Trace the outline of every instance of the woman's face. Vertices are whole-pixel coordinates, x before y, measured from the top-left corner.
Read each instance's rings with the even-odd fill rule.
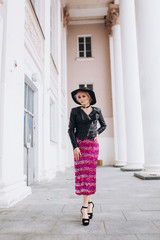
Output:
[[[78,92],[76,96],[77,100],[81,105],[86,106],[90,105],[91,99],[90,95],[88,93],[84,92]]]

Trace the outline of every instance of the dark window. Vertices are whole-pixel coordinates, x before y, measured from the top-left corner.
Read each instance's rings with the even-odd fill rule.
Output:
[[[91,90],[93,90],[93,84],[87,84],[87,87]]]
[[[93,90],[93,84],[79,84],[79,88],[83,88],[86,87],[90,89],[91,90]]]
[[[84,38],[83,37],[79,37],[79,43],[84,43]]]
[[[84,51],[84,44],[79,44],[79,51]]]
[[[91,52],[86,52],[86,57],[91,57]]]
[[[79,57],[84,57],[84,52],[80,52],[79,55]]]
[[[80,83],[79,88],[84,88],[85,86],[85,84],[81,84]]]
[[[91,48],[91,37],[87,36],[88,37],[78,37],[79,53],[79,57],[87,57],[85,58],[89,57],[92,57]]]

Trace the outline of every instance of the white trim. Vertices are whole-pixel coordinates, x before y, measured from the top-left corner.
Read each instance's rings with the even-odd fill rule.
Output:
[[[97,8],[86,8],[72,9],[71,7],[70,11],[70,15],[71,19],[73,17],[77,18],[78,17],[93,17],[95,18],[100,16],[104,17],[103,16],[107,15],[108,6],[107,8],[107,6],[105,7],[101,7],[103,8],[97,7],[99,8],[95,7]]]
[[[31,79],[30,78],[26,72],[24,74],[25,81],[24,81],[34,92],[37,91],[38,91],[38,89]]]
[[[50,94],[50,114],[53,114],[52,116],[50,115],[50,132],[49,130],[50,134],[50,143],[58,143],[58,139],[57,124],[57,102],[55,98],[54,98],[52,94]],[[52,110],[53,112],[51,113],[51,104],[52,106]],[[52,120],[54,121],[51,123],[51,119]],[[51,125],[52,124],[52,128]],[[52,135],[53,133],[53,137]],[[51,132],[52,131],[54,132]]]
[[[101,19],[97,20],[80,20],[74,21],[76,20],[71,20],[69,23],[69,25],[75,25],[90,24],[102,24],[103,23],[104,24],[105,23],[105,19]]]
[[[78,57],[74,59],[77,61],[92,61],[96,59],[93,57]]]
[[[57,1],[55,0],[51,0],[50,9],[50,52],[51,56],[53,59],[54,64],[58,70],[58,36],[57,38],[58,34],[58,8]]]
[[[24,51],[28,51],[27,52],[33,60],[36,65],[37,66],[39,71],[41,72],[39,73],[43,73],[44,66],[44,62],[43,61],[39,56],[29,36],[27,32],[25,30],[25,36],[24,47],[25,45]]]

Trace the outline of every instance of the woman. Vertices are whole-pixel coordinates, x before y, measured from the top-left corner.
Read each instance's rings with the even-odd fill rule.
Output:
[[[96,192],[96,168],[99,151],[98,135],[104,131],[106,127],[106,124],[102,115],[100,108],[94,107],[90,105],[95,105],[96,101],[95,93],[91,90],[87,88],[82,88],[72,91],[71,95],[73,99],[77,104],[81,105],[80,107],[72,108],[70,116],[69,129],[68,131],[74,151],[75,180],[75,193],[79,195],[83,195],[83,205],[81,209],[82,221],[83,225],[89,225],[89,221],[93,215],[93,209],[94,205],[91,199],[91,195]],[[100,126],[97,130],[97,120],[100,124]]]

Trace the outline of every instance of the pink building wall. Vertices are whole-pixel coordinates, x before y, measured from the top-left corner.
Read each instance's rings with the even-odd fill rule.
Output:
[[[78,84],[82,83],[92,83],[96,94],[97,102],[96,106],[101,107],[104,117],[112,118],[112,105],[111,84],[110,71],[109,48],[109,44],[107,36],[105,30],[104,24],[91,24],[89,25],[69,25],[68,28],[67,46],[68,56],[68,102],[69,110],[76,105],[71,99],[70,92],[75,89],[78,88]],[[76,60],[78,55],[78,51],[77,36],[79,35],[91,35],[92,39],[92,52],[93,60]]]
[[[71,91],[78,88],[78,84],[93,84],[93,89],[96,95],[97,101],[96,106],[101,108],[102,112],[107,124],[107,129],[100,136],[101,146],[106,149],[100,156],[104,161],[106,165],[110,165],[114,162],[113,131],[113,122],[112,103],[111,80],[110,68],[109,47],[109,43],[104,24],[86,24],[82,25],[68,25],[67,42],[67,67],[68,89],[68,117],[72,107],[79,106],[74,103],[71,97]],[[92,58],[83,59],[78,57],[78,42],[77,37],[80,35],[91,35],[92,47]]]

